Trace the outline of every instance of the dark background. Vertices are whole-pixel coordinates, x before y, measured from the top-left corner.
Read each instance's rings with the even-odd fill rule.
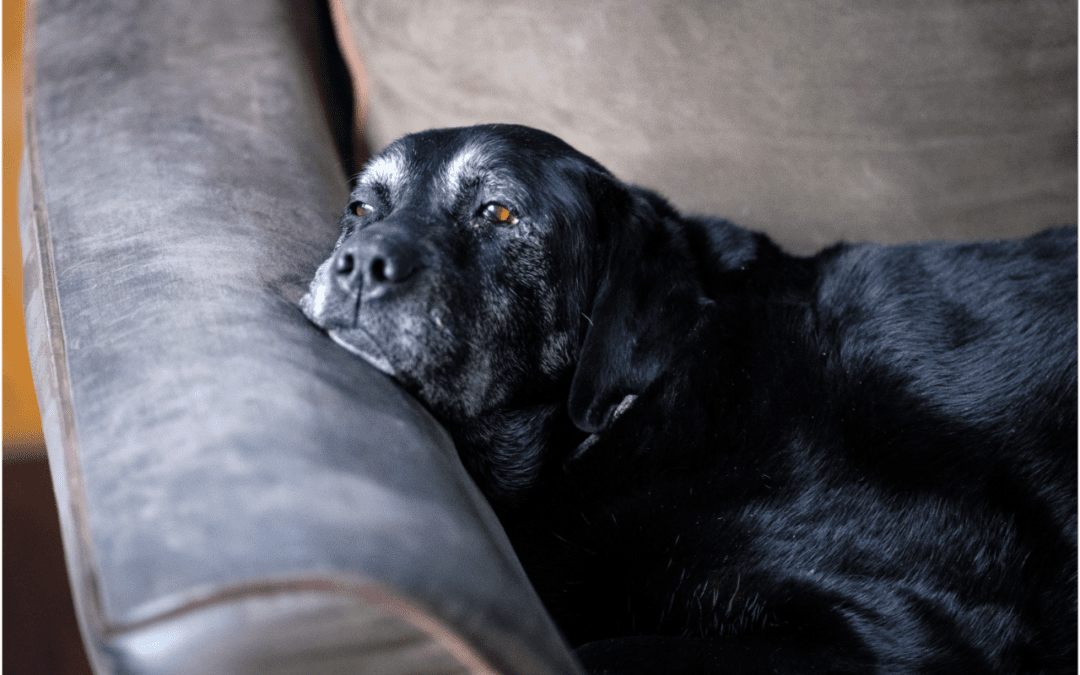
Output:
[[[13,675],[70,675],[91,673],[78,631],[63,556],[57,513],[46,460],[40,454],[23,452],[24,457],[9,458],[6,446],[3,467],[3,673]]]

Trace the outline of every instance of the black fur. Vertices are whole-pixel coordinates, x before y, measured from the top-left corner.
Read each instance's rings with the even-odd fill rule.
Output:
[[[361,174],[336,252],[321,268],[303,305],[310,319],[416,393],[451,431],[464,463],[489,497],[543,600],[589,670],[600,673],[1076,673],[1077,259],[1075,228],[1061,228],[1016,241],[882,246],[840,244],[809,258],[790,257],[766,238],[721,220],[681,216],[653,192],[620,183],[599,165],[548,134],[523,127],[494,125],[419,133],[397,141]],[[505,206],[513,217],[499,224],[491,203]]]

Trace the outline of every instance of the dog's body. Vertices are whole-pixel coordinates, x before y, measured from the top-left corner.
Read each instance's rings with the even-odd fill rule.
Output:
[[[359,177],[335,254],[320,268],[302,305],[311,320],[418,396],[450,430],[465,464],[493,504],[542,598],[588,668],[602,672],[1029,673],[1076,672],[1076,230],[1058,229],[1013,242],[897,246],[839,245],[810,258],[792,258],[762,236],[721,221],[680,216],[655,194],[617,181],[599,165],[547,134],[522,127],[495,125],[420,133],[391,144]]]

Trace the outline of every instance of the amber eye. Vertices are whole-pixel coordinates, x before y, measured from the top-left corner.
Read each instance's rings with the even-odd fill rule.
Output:
[[[363,217],[372,214],[375,209],[370,205],[363,202],[357,202],[351,206],[351,209],[356,216]]]
[[[505,206],[495,202],[485,205],[482,211],[482,216],[489,221],[495,224],[502,225],[514,225],[517,221],[517,217]]]

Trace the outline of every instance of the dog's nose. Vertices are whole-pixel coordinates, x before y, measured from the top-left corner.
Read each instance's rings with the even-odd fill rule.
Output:
[[[411,278],[421,266],[419,253],[414,245],[389,237],[378,237],[363,241],[347,242],[341,246],[335,255],[333,270],[338,284],[345,290],[354,293],[362,290],[365,295],[377,295]]]

